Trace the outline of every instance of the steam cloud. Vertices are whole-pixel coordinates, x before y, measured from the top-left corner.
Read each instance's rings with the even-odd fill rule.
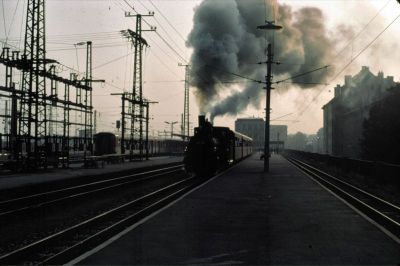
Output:
[[[228,72],[235,73],[258,80],[265,80],[266,68],[255,63],[266,60],[266,47],[265,30],[256,29],[258,25],[264,24],[266,0],[204,0],[195,10],[194,25],[187,42],[188,46],[194,49],[191,59],[191,85],[197,88],[195,93],[202,113],[210,113],[212,119],[216,116],[227,114],[235,115],[246,109],[250,104],[259,109],[263,94],[262,84],[249,82],[243,83],[243,88],[220,101],[220,93],[231,87],[227,82],[244,81]],[[275,34],[274,60],[279,60],[283,64],[273,67],[273,73],[275,77],[293,76],[327,64],[333,56],[332,54],[334,42],[328,35],[324,25],[324,18],[321,10],[314,8],[304,8],[294,12],[288,5],[278,5],[278,12],[277,23],[285,28]],[[324,83],[333,69],[328,69],[297,78],[295,82],[310,83]],[[312,84],[298,84],[303,88],[311,88]]]

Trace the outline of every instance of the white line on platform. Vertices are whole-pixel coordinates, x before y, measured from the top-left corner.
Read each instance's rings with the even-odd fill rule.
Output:
[[[289,162],[297,168],[307,176],[315,182],[345,204],[357,213],[362,217],[373,225],[375,226],[388,236],[398,244],[400,244],[400,239],[395,235],[379,224],[365,214],[348,202],[342,198],[334,192],[325,186],[306,172],[299,167],[293,163],[286,159]]]
[[[244,161],[244,160],[230,168],[222,172],[200,185],[194,188],[183,195],[177,199],[173,201],[159,210],[142,219],[129,227],[112,237],[96,247],[63,265],[74,265],[78,263],[96,253],[102,249],[106,247],[140,225],[167,209],[174,205],[188,195],[214,180],[218,177],[229,172],[230,171],[235,168]]]

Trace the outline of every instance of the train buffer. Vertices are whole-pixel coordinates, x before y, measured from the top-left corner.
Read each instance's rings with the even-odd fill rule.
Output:
[[[392,238],[377,226],[333,194],[328,191],[279,155],[271,155],[270,173],[263,173],[263,162],[257,154],[241,162],[222,174],[209,181],[168,206],[158,213],[135,224],[120,234],[74,260],[79,265],[101,265],[186,264],[240,264],[249,265],[256,264],[267,265],[276,264],[333,265],[398,264],[400,260],[400,242]]]

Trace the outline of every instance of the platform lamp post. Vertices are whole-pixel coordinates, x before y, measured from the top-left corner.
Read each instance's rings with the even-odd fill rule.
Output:
[[[174,125],[178,123],[178,121],[169,122],[167,121],[163,121],[167,124],[170,124],[171,126],[171,140],[173,137],[173,129]]]
[[[270,137],[270,94],[272,82],[272,75],[271,77],[273,59],[272,48],[271,43],[268,43],[267,52],[267,60],[265,63],[267,64],[266,87],[265,86],[266,92],[266,119],[265,123],[264,156],[264,172],[269,172],[269,163],[270,149],[269,145]],[[278,30],[282,29],[282,26],[276,25],[275,26],[274,21],[266,21],[266,24],[258,26],[257,29],[270,30]]]

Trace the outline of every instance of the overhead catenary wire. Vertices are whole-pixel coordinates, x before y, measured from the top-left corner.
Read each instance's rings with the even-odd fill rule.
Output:
[[[388,0],[386,4],[377,12],[373,18],[371,18],[369,22],[364,26],[362,30],[355,35],[344,48],[343,48],[334,56],[335,58],[339,56],[353,41],[361,35],[361,33],[365,31],[366,29],[378,16],[387,5],[390,1],[391,0]],[[276,81],[278,82],[272,82],[278,84],[283,82],[287,82],[287,80],[294,79],[301,76],[306,75],[310,73],[328,67],[327,66],[323,67],[310,71],[282,80]],[[352,58],[352,60],[333,78],[331,82],[335,79],[361,54],[359,54],[354,58]],[[307,106],[300,114],[298,117],[304,113],[315,99],[323,92],[321,91],[320,91]],[[273,3],[271,3],[273,11],[273,17],[274,21],[275,21],[277,17],[276,15],[276,11]],[[267,6],[265,1],[265,18],[267,21]],[[304,84],[315,84],[313,83],[304,83],[300,82],[298,83]],[[323,84],[326,86],[330,84],[330,82]],[[273,34],[273,38],[272,43],[274,40],[274,36]],[[293,81],[292,83],[296,83],[298,82]],[[321,83],[315,83],[316,85]],[[378,38],[380,35],[376,37]]]
[[[153,45],[154,45],[170,59],[173,61],[175,61],[175,59],[172,55],[165,51],[165,49],[163,48],[149,35],[150,36],[146,36],[146,38],[150,40],[151,47]]]
[[[14,10],[10,25],[8,32],[6,32],[6,40],[5,42],[7,43],[8,38],[11,32],[12,27],[14,22],[15,17],[19,4],[20,0],[18,0]],[[3,8],[3,15],[4,13],[4,6]],[[5,19],[4,15],[3,18]],[[1,0],[3,1],[5,0]]]
[[[6,35],[6,42],[5,42],[7,45],[7,33],[6,22],[5,13],[4,0],[1,0],[2,7],[2,11],[3,21],[4,32]]]
[[[74,44],[75,48],[76,60],[78,72],[80,72],[79,65],[78,51],[77,46],[78,45]]]
[[[172,52],[173,52],[182,60],[186,63],[187,63],[187,61],[172,45],[157,31],[155,31],[156,35],[170,48]],[[128,5],[128,7],[132,8],[132,10],[138,14],[139,14],[137,10],[135,10],[133,6],[130,6],[128,2],[126,0],[122,0]],[[142,21],[150,27],[151,27],[151,24],[147,22],[143,17],[142,20]],[[139,3],[141,3],[143,5],[140,1]],[[146,7],[145,7],[146,9],[148,8]]]
[[[225,73],[245,79],[249,81],[257,83],[263,84],[267,83],[264,81],[258,80],[248,77],[235,73],[217,68],[213,66],[207,65],[206,67],[212,68]],[[275,81],[277,82],[272,82],[272,84],[277,84],[288,81],[288,80],[297,78],[320,70],[325,69],[330,66],[323,66],[297,75],[287,78],[283,80]],[[226,81],[224,82],[220,82],[223,83],[240,83],[236,81]],[[296,82],[295,81],[291,83],[304,84],[314,84],[312,83],[310,83]],[[322,84],[320,83],[314,83],[316,84]]]
[[[161,28],[164,32],[167,36],[168,36],[170,41],[176,46],[180,53],[184,54],[184,52],[179,46],[168,33],[162,25],[155,16],[154,19],[158,24],[160,29]],[[186,59],[185,61],[187,61]]]
[[[176,28],[169,20],[161,11],[153,2],[152,0],[149,0],[150,4],[152,4],[152,5],[165,20],[177,34],[185,43],[186,41],[186,40],[180,33]]]
[[[360,31],[350,39],[348,43],[340,50],[335,54],[334,58],[336,58],[344,52],[354,41],[356,39],[366,30],[369,26],[379,15],[386,7],[392,0],[388,0],[384,6],[374,15]]]
[[[334,76],[328,84],[332,83],[336,78],[362,54],[365,50],[369,48],[369,46],[373,44],[386,30],[389,27],[397,20],[400,15],[400,13],[398,17],[397,17],[382,31],[366,46],[355,57],[352,57],[350,61],[336,74]],[[355,39],[357,39],[378,16],[386,7],[390,1],[390,0],[386,2],[386,3],[368,22],[340,51],[333,57],[336,58],[340,55],[353,43]],[[310,107],[313,102],[315,102],[325,89],[321,89],[312,99],[306,106],[303,110],[299,112],[298,118],[303,115],[306,110]]]
[[[124,87],[126,87],[127,75],[128,67],[128,60],[132,59],[130,58],[132,57],[126,57],[125,64],[124,80],[124,84],[123,82]],[[130,53],[128,52],[129,50],[129,44],[127,44],[127,53]],[[132,63],[130,61],[129,61],[129,63]],[[130,80],[129,78],[128,80]],[[132,64],[129,64],[130,65]]]
[[[183,60],[184,63],[188,63],[188,61],[181,55],[161,36],[159,32],[156,31],[156,35],[160,37],[160,38],[174,53],[182,60]]]
[[[179,60],[183,60],[184,63],[188,63],[188,60],[185,59],[170,43],[157,31],[155,31],[156,35],[164,42],[179,59]],[[126,0],[122,0],[128,5],[128,7],[132,8],[132,10],[138,14],[139,14],[137,10],[135,10],[133,6],[129,5],[129,4]],[[146,19],[142,18],[142,21],[150,27],[151,27],[151,25]],[[143,5],[140,1],[139,3],[140,3]],[[146,7],[145,7],[146,9],[148,8]]]
[[[171,69],[152,49],[150,49],[150,51],[157,60],[169,71],[174,75],[179,78],[180,76]]]
[[[168,38],[181,53],[185,54],[185,53],[175,41],[167,31],[164,27],[162,23],[158,20],[156,15],[160,14],[166,21],[177,33],[183,40],[185,43],[185,41],[178,31],[176,29],[162,13],[157,7],[155,4],[150,1],[149,1],[156,9],[157,11],[152,18],[156,21],[157,25],[157,28],[161,28],[161,30],[165,33]],[[151,12],[149,8],[144,5],[141,1],[137,1],[150,13]]]
[[[133,52],[130,52],[126,54],[112,59],[111,60],[101,64],[93,67],[92,70],[100,68],[110,64],[116,62],[120,60],[128,57],[128,56],[133,54]]]
[[[285,117],[288,116],[292,115],[294,113],[289,113],[284,115],[271,119],[271,121],[274,121]]]
[[[400,16],[400,14],[399,14],[371,41],[354,57],[340,70],[336,73],[329,83],[333,82],[336,78],[338,78],[341,73],[346,69],[363,53],[383,34]],[[298,118],[304,114],[304,113],[319,96],[320,95],[322,94],[323,90],[320,90],[320,91],[317,95],[313,97],[311,101],[299,114],[297,118]]]
[[[79,75],[82,75],[83,77],[84,73],[83,72],[79,72],[75,69],[66,65],[65,65],[61,63],[57,63],[60,65],[63,67],[64,67],[72,71],[73,71]],[[121,91],[124,91],[124,89],[113,84],[109,82],[105,81],[104,83],[108,85]],[[98,78],[93,76],[94,79],[98,79]]]
[[[21,19],[20,30],[20,40],[22,39],[22,35],[24,22],[24,17],[23,15]],[[22,14],[24,14],[25,13],[25,0],[24,0],[24,3],[21,5],[23,6],[22,9]],[[18,45],[18,49],[21,50],[21,40]]]
[[[92,48],[100,49],[103,48],[112,48],[125,46],[125,44],[123,43],[119,44],[107,45],[93,45]],[[60,48],[56,49],[47,49],[46,51],[50,52],[63,51],[71,51],[76,49],[74,48]],[[83,50],[86,48],[76,48],[79,50]]]
[[[288,78],[281,80],[279,80],[272,83],[278,84],[282,82],[285,82],[286,81],[295,79],[309,74],[320,70],[325,69],[329,67],[328,65],[321,67],[305,72]]]

